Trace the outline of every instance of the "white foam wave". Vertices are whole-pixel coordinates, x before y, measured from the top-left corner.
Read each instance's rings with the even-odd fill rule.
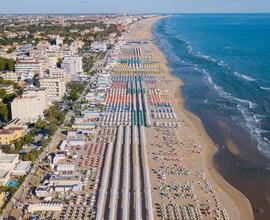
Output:
[[[228,67],[228,66],[225,62],[221,60],[221,62],[220,60],[217,64],[220,66],[224,67]]]
[[[243,76],[241,77],[248,81],[255,81],[257,80],[252,77],[247,75],[242,74],[241,76]]]
[[[244,80],[251,81],[255,81],[257,80],[252,77],[244,74],[242,74],[236,71],[234,71],[234,75],[238,77],[239,78],[246,79]]]
[[[226,91],[221,87],[214,83],[213,80],[208,72],[206,70],[206,74],[205,74],[207,78],[209,83],[211,84],[221,97],[226,98],[227,100],[237,104],[237,108],[245,120],[245,123],[243,124],[244,128],[246,128],[253,139],[257,141],[258,145],[257,147],[262,154],[270,160],[270,152],[269,150],[270,142],[267,138],[262,136],[266,133],[270,133],[270,131],[262,129],[261,127],[262,125],[262,121],[266,116],[254,113],[254,110],[257,106],[257,104],[248,100],[237,98],[233,96],[233,95]],[[239,123],[239,121],[237,118],[237,122]]]
[[[270,91],[270,88],[268,87],[266,87],[260,86],[260,89]]]

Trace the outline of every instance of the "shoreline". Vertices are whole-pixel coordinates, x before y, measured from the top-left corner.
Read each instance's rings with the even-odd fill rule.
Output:
[[[151,45],[155,59],[159,62],[161,70],[168,79],[174,81],[176,88],[172,91],[174,95],[177,105],[175,105],[177,113],[181,115],[181,118],[185,126],[192,130],[193,135],[194,135],[202,141],[203,145],[207,146],[202,155],[203,165],[207,173],[214,184],[218,186],[224,192],[222,196],[221,200],[224,206],[225,206],[229,213],[231,212],[230,208],[235,206],[240,217],[240,219],[254,219],[254,217],[251,205],[249,201],[241,192],[236,189],[226,181],[216,169],[214,164],[213,157],[217,151],[217,149],[213,141],[209,136],[206,131],[201,121],[197,116],[185,109],[184,100],[181,94],[181,86],[183,85],[183,81],[179,78],[171,73],[171,69],[168,65],[168,62],[164,54],[153,41],[153,32],[154,26],[158,21],[165,17],[156,17],[152,18],[145,19],[139,22],[145,22],[148,24],[144,26],[144,39],[147,39],[151,41]]]

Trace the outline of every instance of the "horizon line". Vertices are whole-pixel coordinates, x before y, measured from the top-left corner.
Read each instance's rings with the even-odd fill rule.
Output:
[[[58,12],[52,13],[54,12],[42,13],[33,13],[23,12],[21,13],[17,12],[15,13],[0,13],[0,16],[5,15],[138,15],[142,16],[147,15],[179,15],[183,14],[184,15],[188,14],[209,15],[219,15],[230,14],[234,15],[241,14],[270,14],[270,12],[177,12],[173,13],[167,12],[157,13],[159,12],[154,13],[150,12],[146,13],[138,13],[118,12],[114,12],[94,13],[90,13],[78,12],[74,12],[68,13],[62,12],[56,13]]]

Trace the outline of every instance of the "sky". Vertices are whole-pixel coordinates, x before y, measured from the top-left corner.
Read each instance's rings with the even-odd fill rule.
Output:
[[[243,13],[247,12],[249,13],[270,12],[270,0],[0,0],[0,13],[192,13],[220,13],[224,12],[229,13]]]

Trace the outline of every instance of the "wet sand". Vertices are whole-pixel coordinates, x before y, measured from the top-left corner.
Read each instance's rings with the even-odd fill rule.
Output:
[[[215,145],[206,132],[199,118],[187,111],[184,107],[184,101],[181,95],[180,88],[183,84],[181,80],[171,74],[171,71],[167,65],[167,61],[164,55],[155,44],[151,43],[151,46],[155,60],[159,62],[165,82],[162,86],[165,89],[169,91],[173,98],[175,103],[174,107],[176,113],[181,120],[181,125],[177,132],[180,139],[184,146],[187,146],[191,143],[200,143],[203,147],[203,152],[198,157],[194,163],[189,161],[188,163],[193,164],[192,166],[201,166],[205,171],[207,176],[215,188],[222,205],[227,211],[231,219],[244,219],[242,220],[254,219],[252,209],[250,204],[246,197],[225,181],[215,168],[213,157],[217,150]],[[133,39],[139,39],[152,40],[153,25],[162,17],[155,17],[143,20],[139,22],[131,28],[131,35]],[[155,161],[151,160],[151,155],[149,155],[149,167],[156,167]],[[231,148],[233,152],[237,154],[238,152],[231,142]],[[153,202],[158,201],[157,196],[153,195]],[[155,151],[149,146],[149,152]],[[184,148],[184,153],[188,153],[188,149]],[[153,135],[148,131],[150,137]],[[148,139],[148,143],[152,141]]]

